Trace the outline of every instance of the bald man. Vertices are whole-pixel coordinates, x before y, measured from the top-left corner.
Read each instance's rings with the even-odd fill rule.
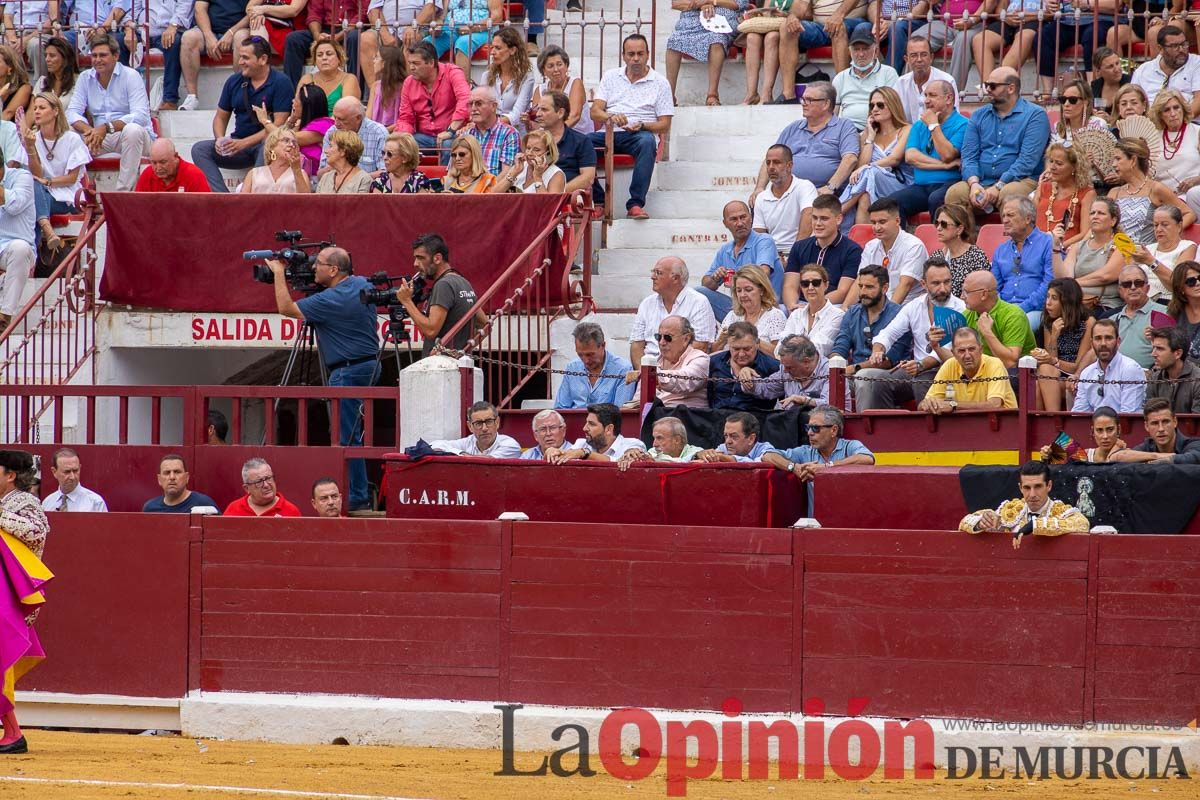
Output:
[[[480,86],[471,91],[469,101],[469,124],[464,130],[464,134],[472,136],[479,142],[487,171],[496,175],[515,163],[517,154],[520,150],[520,135],[508,118],[499,114],[499,100],[494,90],[488,86]]]
[[[733,240],[721,246],[708,270],[701,279],[701,285],[697,290],[710,302],[716,321],[722,321],[732,308],[733,275],[744,266],[758,266],[767,274],[778,298],[782,298],[783,266],[780,261],[774,238],[769,234],[756,231],[752,228],[752,213],[747,204],[739,199],[725,204],[722,217],[724,226],[729,232]]]
[[[665,256],[657,261],[650,273],[652,293],[641,301],[630,334],[630,362],[633,369],[627,374],[626,383],[632,383],[637,380],[643,355],[658,357],[660,351],[658,334],[661,323],[667,317],[673,315],[687,318],[693,330],[694,341],[693,346],[705,352],[709,352],[717,334],[717,324],[711,307],[703,295],[688,286],[689,272],[685,262],[677,256]]]
[[[343,97],[334,104],[332,115],[335,124],[327,130],[323,141],[319,175],[328,170],[326,153],[331,143],[334,132],[338,130],[355,132],[363,142],[364,148],[358,166],[366,172],[375,173],[381,169],[381,158],[388,134],[388,129],[376,121],[365,118],[365,108],[359,98]]]
[[[984,84],[988,103],[972,114],[961,149],[961,169],[963,180],[950,187],[945,196],[945,203],[961,205],[981,214],[999,210],[1002,197],[1029,195],[1035,188],[1043,167],[1042,155],[1049,141],[1050,125],[1045,109],[1020,97],[1020,75],[1011,67],[1001,67],[992,71]]]
[[[980,334],[983,353],[1000,359],[1008,370],[1015,369],[1021,356],[1029,354],[1037,345],[1027,316],[1019,307],[1000,299],[995,276],[990,271],[978,270],[967,274],[961,295],[966,305],[965,317],[968,325]],[[944,363],[954,356],[949,348],[939,347],[938,353]]]
[[[135,192],[198,192],[207,193],[211,191],[209,182],[202,170],[193,164],[182,159],[177,152],[173,142],[166,138],[159,138],[150,147],[150,165],[142,171],[135,188]]]

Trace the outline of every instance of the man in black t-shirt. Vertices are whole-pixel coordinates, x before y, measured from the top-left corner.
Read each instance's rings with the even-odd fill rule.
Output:
[[[436,342],[467,314],[476,303],[476,294],[469,281],[450,266],[448,246],[439,234],[423,234],[413,244],[414,267],[425,277],[429,299],[423,312],[414,301],[411,281],[403,281],[396,291],[397,298],[407,311],[424,338],[422,349],[422,357],[430,355]],[[460,351],[471,337],[473,325],[463,325],[451,342],[443,342],[449,347]],[[476,314],[475,324],[484,325],[488,319],[481,308]]]
[[[218,508],[216,504],[209,496],[188,489],[189,475],[184,458],[177,454],[168,454],[161,458],[157,479],[164,495],[147,500],[142,509],[143,513],[190,513],[194,507],[206,507]]]

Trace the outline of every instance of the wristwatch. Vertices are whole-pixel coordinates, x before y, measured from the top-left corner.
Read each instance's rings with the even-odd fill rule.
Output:
[[[794,462],[789,462],[788,466],[787,467],[787,472],[792,473],[794,472],[794,469],[796,465]]]
[[[957,410],[958,404],[957,400],[949,400],[948,404],[952,411]]]
[[[927,127],[930,133],[931,133],[941,126],[939,122],[935,122]]]
[[[116,132],[114,124],[111,121],[106,124],[107,131],[111,134]]]

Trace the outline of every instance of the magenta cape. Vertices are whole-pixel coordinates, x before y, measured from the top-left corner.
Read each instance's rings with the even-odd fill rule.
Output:
[[[25,617],[45,602],[42,588],[53,576],[40,561],[22,542],[0,530],[0,674],[2,678],[2,690],[0,694],[0,716],[14,709],[15,697],[15,683],[46,656],[32,627],[26,624]]]

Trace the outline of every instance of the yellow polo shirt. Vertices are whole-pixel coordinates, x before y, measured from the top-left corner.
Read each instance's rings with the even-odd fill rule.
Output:
[[[963,381],[963,371],[958,361],[952,358],[941,365],[927,396],[945,400],[947,382],[954,381],[956,402],[983,403],[995,397],[1001,398],[1003,409],[1016,409],[1018,405],[1007,371],[1000,359],[989,355],[983,355],[980,367],[975,377],[967,381]],[[983,380],[1001,377],[1005,380]]]

